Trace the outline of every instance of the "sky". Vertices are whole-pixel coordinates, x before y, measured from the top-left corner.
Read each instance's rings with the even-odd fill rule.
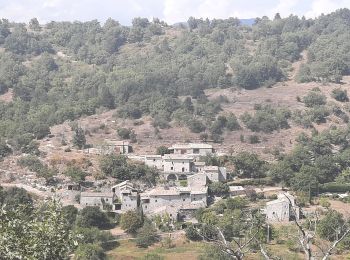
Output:
[[[35,17],[42,23],[53,21],[86,21],[96,19],[103,22],[110,17],[118,21],[124,25],[130,25],[133,17],[146,17],[150,19],[156,17],[170,24],[187,21],[188,17],[193,16],[197,18],[226,18],[230,17],[247,18],[254,18],[266,15],[272,18],[277,11],[283,17],[293,14],[301,16],[304,15],[308,18],[313,18],[323,13],[327,14],[337,9],[346,7],[350,9],[350,0],[0,0],[0,18],[6,18],[12,21],[23,22],[28,22],[31,18]]]

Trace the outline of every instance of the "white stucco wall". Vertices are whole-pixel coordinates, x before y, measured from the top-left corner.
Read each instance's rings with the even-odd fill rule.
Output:
[[[164,172],[176,172],[181,173],[179,172],[184,172],[186,173],[191,172],[192,168],[191,169],[192,162],[188,160],[184,159],[185,160],[171,160],[173,161],[168,160],[164,161]]]

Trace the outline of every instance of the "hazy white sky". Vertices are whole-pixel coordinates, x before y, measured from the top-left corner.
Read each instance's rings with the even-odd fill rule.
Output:
[[[129,25],[133,17],[146,17],[148,18],[157,17],[171,24],[173,23],[187,20],[189,16],[201,17],[218,18],[236,17],[243,18],[254,18],[260,16],[267,15],[271,17],[278,12],[283,16],[291,14],[304,15],[307,17],[314,17],[324,13],[329,13],[339,8],[350,7],[350,0],[0,0],[0,18],[6,18],[12,21],[17,21],[26,22],[35,16],[42,22],[69,20],[79,20],[83,21],[97,19],[103,22],[110,17],[121,22],[123,25]]]

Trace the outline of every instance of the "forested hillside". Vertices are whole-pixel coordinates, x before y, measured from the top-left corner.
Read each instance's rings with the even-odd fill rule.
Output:
[[[292,111],[284,107],[276,107],[266,104],[257,104],[254,115],[246,113],[239,118],[233,113],[222,114],[224,104],[228,102],[224,95],[210,100],[204,91],[214,88],[236,90],[245,89],[271,88],[277,82],[289,81],[292,74],[298,82],[342,83],[342,77],[350,74],[350,10],[342,9],[315,19],[308,19],[291,16],[282,19],[278,14],[271,21],[267,17],[257,18],[253,26],[240,25],[239,19],[214,20],[189,18],[187,26],[170,26],[156,19],[151,22],[144,18],[134,18],[131,27],[123,26],[110,18],[102,26],[98,21],[82,22],[54,22],[41,25],[33,18],[28,25],[10,22],[3,19],[0,24],[0,120],[1,156],[9,152],[5,141],[14,149],[26,152],[36,148],[35,139],[41,139],[50,133],[49,127],[70,120],[74,120],[84,115],[93,115],[103,107],[107,109],[116,109],[116,117],[138,119],[149,114],[152,118],[152,124],[155,129],[165,129],[171,127],[170,121],[188,128],[194,133],[201,133],[201,138],[221,142],[223,132],[235,131],[244,127],[255,132],[270,133],[288,128],[292,120],[303,127],[310,127],[314,123],[322,123],[328,115],[334,112],[322,102],[321,94],[314,90],[309,97],[300,97],[299,101],[305,103],[306,110]],[[340,87],[335,96],[347,99],[346,93]],[[338,116],[347,122],[347,114],[339,107]],[[307,59],[299,67],[294,66],[306,52]],[[253,136],[251,142],[259,141]],[[288,84],[286,88],[294,87]]]

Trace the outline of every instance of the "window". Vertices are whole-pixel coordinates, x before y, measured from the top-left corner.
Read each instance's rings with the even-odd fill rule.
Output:
[[[171,167],[171,169],[172,171],[174,167]]]
[[[195,149],[193,149],[193,153],[196,154],[200,153],[199,152],[199,149],[197,148]]]
[[[153,159],[153,162],[155,162],[155,159]]]
[[[157,200],[154,201],[157,202]]]
[[[185,201],[185,199],[182,200]]]
[[[147,206],[144,207],[147,209]]]
[[[182,172],[186,171],[185,170],[184,166],[183,168],[182,166]]]

